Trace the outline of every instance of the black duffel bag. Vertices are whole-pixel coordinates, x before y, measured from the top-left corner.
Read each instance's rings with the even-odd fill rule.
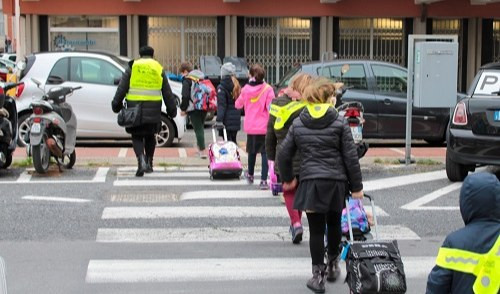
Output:
[[[117,119],[117,121],[118,125],[127,128],[134,127],[140,125],[141,121],[141,107],[142,109],[140,102],[133,107],[129,107],[125,104],[118,114]]]
[[[345,281],[353,294],[369,294],[382,293],[386,294],[405,293],[407,289],[405,272],[403,264],[396,240],[390,241],[378,241],[377,223],[376,219],[375,206],[372,198],[365,194],[365,197],[369,198],[372,208],[375,225],[376,240],[364,242],[348,241],[344,244],[344,250],[342,256],[345,260],[347,273]],[[348,223],[351,237],[353,236],[350,217],[348,217]],[[346,198],[346,211],[349,211],[349,201]]]

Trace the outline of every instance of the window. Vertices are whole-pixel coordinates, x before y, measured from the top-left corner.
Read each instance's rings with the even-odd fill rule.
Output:
[[[48,79],[48,83],[51,84],[59,84],[65,81],[69,80],[68,75],[68,68],[69,58],[64,58],[57,61],[49,75]]]
[[[496,70],[490,70],[488,71],[484,71],[481,76],[476,86],[474,91],[474,95],[480,95],[491,96],[496,98],[500,97],[498,93],[500,90],[500,71]]]
[[[407,72],[401,69],[389,66],[381,65],[372,65],[372,69],[375,76],[376,84],[378,92],[387,92],[400,94],[404,93],[405,95],[407,92]]]
[[[279,87],[284,87],[289,86],[289,84],[293,77],[299,72],[301,68],[300,66],[295,66],[297,67],[294,67],[288,71],[279,84]]]
[[[120,79],[123,73],[117,68],[111,64],[103,60],[96,59],[92,58],[72,58],[71,63],[71,81],[78,82],[99,84],[110,85],[114,85],[115,79]]]
[[[339,64],[337,65],[329,66],[324,68],[320,67],[317,69],[318,75],[322,75],[329,74],[330,78],[336,81],[341,82],[347,87],[351,87],[358,90],[368,90],[366,75],[363,64],[350,64],[349,69],[346,73],[342,75],[341,70],[344,64]]]

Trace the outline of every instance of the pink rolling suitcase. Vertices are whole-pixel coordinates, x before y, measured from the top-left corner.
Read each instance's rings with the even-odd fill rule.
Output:
[[[279,193],[283,192],[282,185],[279,181],[274,169],[274,161],[268,161],[269,171],[269,186],[273,196],[278,196]]]
[[[224,140],[217,140],[216,130],[216,126],[212,127],[213,143],[209,147],[209,158],[210,162],[209,167],[210,179],[212,180],[216,178],[240,178],[243,170],[238,150],[238,146],[233,142],[227,141],[227,133],[225,127],[223,128]]]

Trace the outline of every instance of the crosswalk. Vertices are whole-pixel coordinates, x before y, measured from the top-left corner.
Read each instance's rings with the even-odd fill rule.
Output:
[[[255,280],[259,281],[272,280],[306,279],[310,274],[308,251],[308,246],[304,244],[298,247],[291,244],[288,228],[288,217],[285,207],[268,191],[261,191],[249,186],[242,179],[210,181],[206,168],[191,168],[171,167],[157,168],[154,173],[140,179],[134,178],[135,168],[124,167],[117,170],[117,176],[112,185],[131,193],[137,193],[137,187],[152,187],[175,186],[183,190],[177,201],[168,203],[115,203],[103,209],[100,228],[97,229],[96,242],[106,246],[162,244],[167,247],[180,245],[186,248],[197,248],[192,257],[178,258],[175,254],[166,259],[164,254],[150,255],[150,259],[134,258],[137,254],[114,255],[110,260],[99,256],[89,261],[85,282],[89,284],[132,283],[158,283],[216,281],[226,282]],[[390,239],[414,241],[420,240],[419,236],[409,228],[401,225],[384,225],[390,215],[381,207],[375,206],[379,222],[378,232],[381,239]],[[426,256],[413,256],[404,258],[408,278],[423,279],[434,265],[434,257]],[[244,256],[224,250],[229,247],[238,252],[238,248],[248,248],[249,244],[261,244],[267,248],[278,247],[300,252],[300,254],[274,257],[256,247],[254,252]],[[305,221],[304,242],[308,241],[308,227]],[[367,210],[372,208],[366,205]]]

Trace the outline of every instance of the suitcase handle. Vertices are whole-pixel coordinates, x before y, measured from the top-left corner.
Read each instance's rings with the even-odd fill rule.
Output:
[[[352,228],[352,223],[351,219],[349,203],[349,198],[351,197],[350,195],[347,197],[345,197],[346,211],[348,222],[349,234],[351,243],[355,241],[354,240]],[[365,194],[364,195],[365,198],[369,199],[372,208],[372,212],[374,221],[375,233],[375,240],[379,240],[378,230],[378,226],[376,214],[374,201],[372,196]]]
[[[215,130],[216,129],[220,129],[221,127],[215,124],[212,127],[213,143],[217,143],[217,136]],[[227,133],[225,125],[222,126],[223,132],[223,137],[225,142],[227,142]]]

